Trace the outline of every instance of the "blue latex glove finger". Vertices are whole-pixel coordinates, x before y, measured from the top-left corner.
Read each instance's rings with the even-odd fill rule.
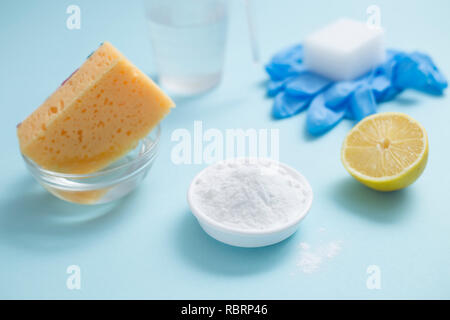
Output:
[[[425,73],[428,72],[431,79],[431,83],[429,83],[432,87],[436,87],[438,90],[442,91],[448,87],[448,83],[444,75],[440,71],[434,63],[430,56],[424,54],[419,52],[414,52],[410,55],[414,60],[418,61],[421,68],[426,67],[426,70],[421,70]]]
[[[361,85],[361,83],[357,81],[341,81],[333,84],[329,89],[324,92],[324,97],[326,106],[331,109],[339,109],[340,105],[344,103],[351,94],[357,87]]]
[[[269,97],[273,97],[277,95],[280,91],[284,90],[286,80],[281,80],[277,81],[269,80],[268,84],[267,85],[267,94]]]
[[[292,97],[288,95],[282,91],[277,94],[274,100],[274,103],[272,111],[272,116],[277,119],[280,119],[292,116],[302,111],[308,107],[311,100],[310,98],[300,99]]]
[[[371,88],[366,85],[355,90],[351,97],[350,102],[350,107],[355,120],[359,121],[369,115],[376,113],[376,103],[374,95]]]
[[[332,83],[332,81],[319,75],[310,72],[306,72],[294,78],[286,83],[286,91],[289,95],[299,97],[309,97],[318,93],[322,91]]]
[[[443,91],[448,85],[446,80],[442,73],[437,68],[429,57],[417,52],[403,57],[397,62],[394,80],[394,85],[401,88],[409,88],[418,90],[427,93],[437,95],[441,95]]]
[[[378,103],[389,101],[395,98],[398,94],[402,92],[403,90],[393,85],[391,80],[385,75],[381,75],[374,77],[370,85],[371,85],[375,98]]]
[[[313,135],[317,136],[322,134],[326,132],[335,126],[344,116],[345,112],[345,108],[341,108],[340,110],[334,110],[330,109],[325,106],[325,99],[323,94],[320,94],[314,98],[314,99],[311,103],[307,113],[307,118],[306,123],[308,132]]]

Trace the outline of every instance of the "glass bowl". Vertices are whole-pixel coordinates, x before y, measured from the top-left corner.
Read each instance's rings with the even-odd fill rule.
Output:
[[[23,155],[24,160],[27,167],[30,172],[39,183],[52,194],[61,199],[70,202],[81,204],[102,204],[111,202],[125,196],[138,186],[140,182],[144,179],[156,158],[159,144],[161,130],[159,124],[144,138],[140,140],[138,144],[134,149],[118,160],[102,170],[88,174],[67,174],[50,171],[42,168],[30,159]]]

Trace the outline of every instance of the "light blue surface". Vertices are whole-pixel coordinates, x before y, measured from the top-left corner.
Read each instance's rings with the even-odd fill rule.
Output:
[[[345,120],[324,137],[313,139],[305,135],[305,114],[276,122],[270,118],[272,100],[265,97],[263,68],[252,64],[242,2],[233,2],[224,80],[219,88],[197,99],[177,99],[177,107],[163,123],[160,155],[142,187],[114,207],[83,207],[62,202],[45,192],[26,171],[18,150],[15,126],[42,102],[84,59],[102,40],[109,40],[142,69],[150,74],[154,71],[141,3],[133,1],[2,1],[0,13],[0,89],[2,155],[0,159],[0,298],[271,298],[275,299],[332,298],[450,298],[450,226],[449,191],[450,101],[449,97],[432,97],[409,91],[404,93],[395,101],[381,105],[379,111],[404,111],[420,121],[428,131],[430,143],[429,163],[422,177],[412,187],[399,192],[384,194],[372,191],[353,181],[342,167],[339,157],[341,144],[352,123]],[[193,120],[203,120],[203,128],[280,128],[280,160],[300,170],[310,181],[315,195],[312,210],[294,236],[280,244],[262,249],[239,249],[222,244],[206,236],[190,213],[186,200],[186,191],[190,181],[204,165],[174,165],[169,158],[174,143],[170,139],[171,132],[177,128],[193,129]],[[364,20],[366,6],[376,3],[381,7],[382,23],[386,29],[388,46],[408,50],[419,49],[430,54],[444,73],[450,77],[450,45],[448,41],[450,4],[447,0],[433,1],[256,1],[258,36],[264,61],[284,46],[300,42],[307,33],[341,15]],[[342,240],[342,250],[338,255],[322,264],[316,272],[306,275],[298,267],[300,241],[314,246],[331,240]],[[79,4],[82,14],[81,30],[70,31],[65,28],[66,9],[69,4]],[[381,290],[367,290],[366,267],[377,264],[381,270]],[[68,290],[66,268],[73,263],[81,267],[81,290]]]

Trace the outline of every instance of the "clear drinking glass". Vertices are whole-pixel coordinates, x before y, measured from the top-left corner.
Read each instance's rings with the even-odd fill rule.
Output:
[[[222,73],[224,59],[228,10],[226,0],[146,0],[146,13],[160,85],[172,93],[186,95],[201,93],[216,86],[220,81]]]

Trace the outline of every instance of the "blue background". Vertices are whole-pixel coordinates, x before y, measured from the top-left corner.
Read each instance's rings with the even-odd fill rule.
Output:
[[[27,172],[19,154],[15,126],[37,107],[84,59],[102,40],[109,40],[144,71],[153,74],[154,68],[142,3],[138,1],[8,1],[0,3],[0,104],[2,112],[0,119],[1,154],[0,163],[0,298],[267,298],[271,299],[336,298],[450,298],[450,232],[449,185],[450,102],[448,96],[433,97],[410,91],[404,93],[395,101],[381,105],[379,111],[404,111],[420,121],[428,131],[430,144],[429,164],[422,176],[412,187],[399,192],[383,194],[367,189],[349,177],[339,160],[341,142],[353,123],[346,120],[320,139],[311,139],[305,132],[305,114],[275,122],[270,116],[272,101],[265,97],[264,82],[267,78],[261,66],[252,63],[243,1],[232,1],[224,76],[221,86],[210,93],[194,99],[176,99],[177,107],[164,121],[160,155],[150,173],[139,189],[114,206],[86,207],[66,203],[51,196],[38,185]],[[169,155],[175,143],[170,140],[171,132],[178,128],[193,129],[193,120],[203,120],[203,128],[280,128],[280,160],[296,168],[310,180],[315,196],[313,207],[297,233],[288,240],[270,247],[255,249],[241,249],[221,244],[204,233],[190,212],[185,198],[189,182],[204,165],[173,165]],[[317,1],[255,0],[255,14],[262,60],[266,61],[274,53],[287,45],[300,42],[311,31],[340,16],[364,19],[367,6],[375,3],[381,7],[381,21],[386,30],[388,46],[406,50],[419,49],[430,54],[446,75],[450,77],[450,44],[448,40],[450,3],[446,0],[421,1]],[[342,241],[342,251],[311,274],[302,273],[297,266],[300,241],[315,245],[332,240]],[[66,29],[66,7],[75,3],[81,7],[81,30]],[[381,268],[381,290],[366,289],[366,267],[375,264]],[[66,268],[73,263],[81,267],[81,290],[68,290]]]

